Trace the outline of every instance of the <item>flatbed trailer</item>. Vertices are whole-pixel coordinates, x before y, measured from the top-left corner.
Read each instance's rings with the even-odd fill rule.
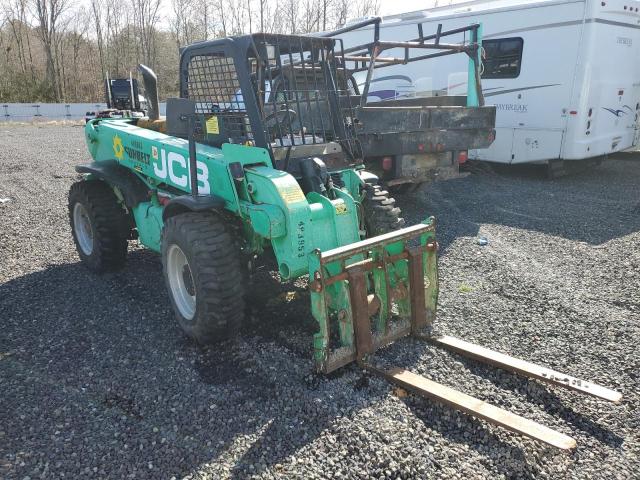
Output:
[[[386,185],[410,190],[426,182],[458,177],[460,163],[466,162],[468,149],[488,148],[495,139],[495,106],[485,106],[480,79],[482,35],[481,25],[475,24],[444,32],[441,26],[432,35],[424,35],[422,25],[417,23],[417,37],[406,41],[380,41],[381,18],[377,17],[320,35],[339,38],[346,33],[373,25],[373,41],[344,49],[345,71],[344,76],[353,95],[356,130],[367,168],[379,176]],[[410,63],[461,53],[468,55],[468,78],[466,95],[397,98],[396,96],[380,101],[369,95],[371,84],[376,82],[378,70],[396,65],[395,72]],[[447,37],[462,34],[469,40],[461,43],[446,43]],[[364,82],[358,83],[355,78],[365,76]]]

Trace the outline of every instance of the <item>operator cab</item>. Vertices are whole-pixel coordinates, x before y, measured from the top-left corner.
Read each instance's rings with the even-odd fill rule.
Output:
[[[225,143],[243,144],[267,149],[275,167],[288,172],[300,180],[304,191],[309,189],[304,177],[313,174],[322,183],[330,182],[330,172],[360,164],[362,157],[353,122],[352,101],[349,97],[353,92],[340,77],[341,66],[344,62],[337,48],[339,40],[289,35],[255,34],[197,43],[181,50],[180,83],[180,97],[194,101],[196,120],[196,137],[198,142],[218,147]],[[183,113],[167,104],[167,130],[170,133],[181,129],[177,126]]]

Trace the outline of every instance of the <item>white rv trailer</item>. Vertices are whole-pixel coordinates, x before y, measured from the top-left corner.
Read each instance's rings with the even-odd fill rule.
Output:
[[[380,23],[380,40],[412,40],[418,37],[417,24],[422,24],[424,35],[435,33],[440,23],[444,31],[475,23],[482,23],[484,55],[482,83],[486,103],[497,106],[496,141],[487,149],[468,152],[470,158],[505,163],[542,162],[557,159],[576,160],[599,156],[627,149],[640,142],[640,0],[546,0],[530,2],[522,0],[498,0],[494,1],[474,1],[386,17]],[[416,96],[463,95],[467,92],[467,60],[455,55],[377,69],[369,91],[369,101]],[[362,44],[373,39],[373,25],[340,35],[346,48]],[[364,82],[364,72],[355,77],[358,83]],[[394,55],[385,52],[385,56],[402,56],[402,52],[392,51]]]

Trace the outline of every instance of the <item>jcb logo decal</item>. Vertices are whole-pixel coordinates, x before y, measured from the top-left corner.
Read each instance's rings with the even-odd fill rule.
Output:
[[[176,152],[166,152],[164,148],[160,150],[160,160],[159,164],[155,162],[153,164],[154,172],[157,177],[163,180],[168,178],[175,186],[186,188],[190,183],[188,163],[184,156]],[[210,190],[208,168],[206,164],[200,161],[196,162],[197,169],[198,193],[203,194],[209,194]]]

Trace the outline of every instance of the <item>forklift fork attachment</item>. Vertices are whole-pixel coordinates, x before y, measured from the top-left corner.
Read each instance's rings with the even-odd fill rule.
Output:
[[[481,419],[561,449],[568,450],[575,448],[576,443],[574,439],[535,422],[401,368],[381,369],[371,361],[376,350],[403,336],[410,335],[455,352],[506,370],[617,403],[622,399],[620,393],[586,381],[449,336],[432,336],[430,327],[434,319],[438,293],[436,255],[435,224],[432,219],[429,224],[410,227],[325,252],[317,251],[310,262],[312,310],[321,327],[315,338],[316,361],[320,371],[329,372],[355,360],[363,368],[423,397],[434,399]]]
[[[419,335],[418,337],[436,345],[468,357],[530,378],[534,378],[544,382],[584,393],[616,403],[620,402],[622,398],[621,393],[593,383],[573,377],[527,361],[509,356],[451,336],[435,336]]]
[[[432,399],[448,405],[454,408],[512,431],[546,443],[560,449],[569,450],[576,447],[576,441],[572,438],[535,422],[436,382],[406,370],[399,368],[384,370],[368,365],[364,365],[367,370],[381,376],[390,382],[415,393],[423,397]]]

